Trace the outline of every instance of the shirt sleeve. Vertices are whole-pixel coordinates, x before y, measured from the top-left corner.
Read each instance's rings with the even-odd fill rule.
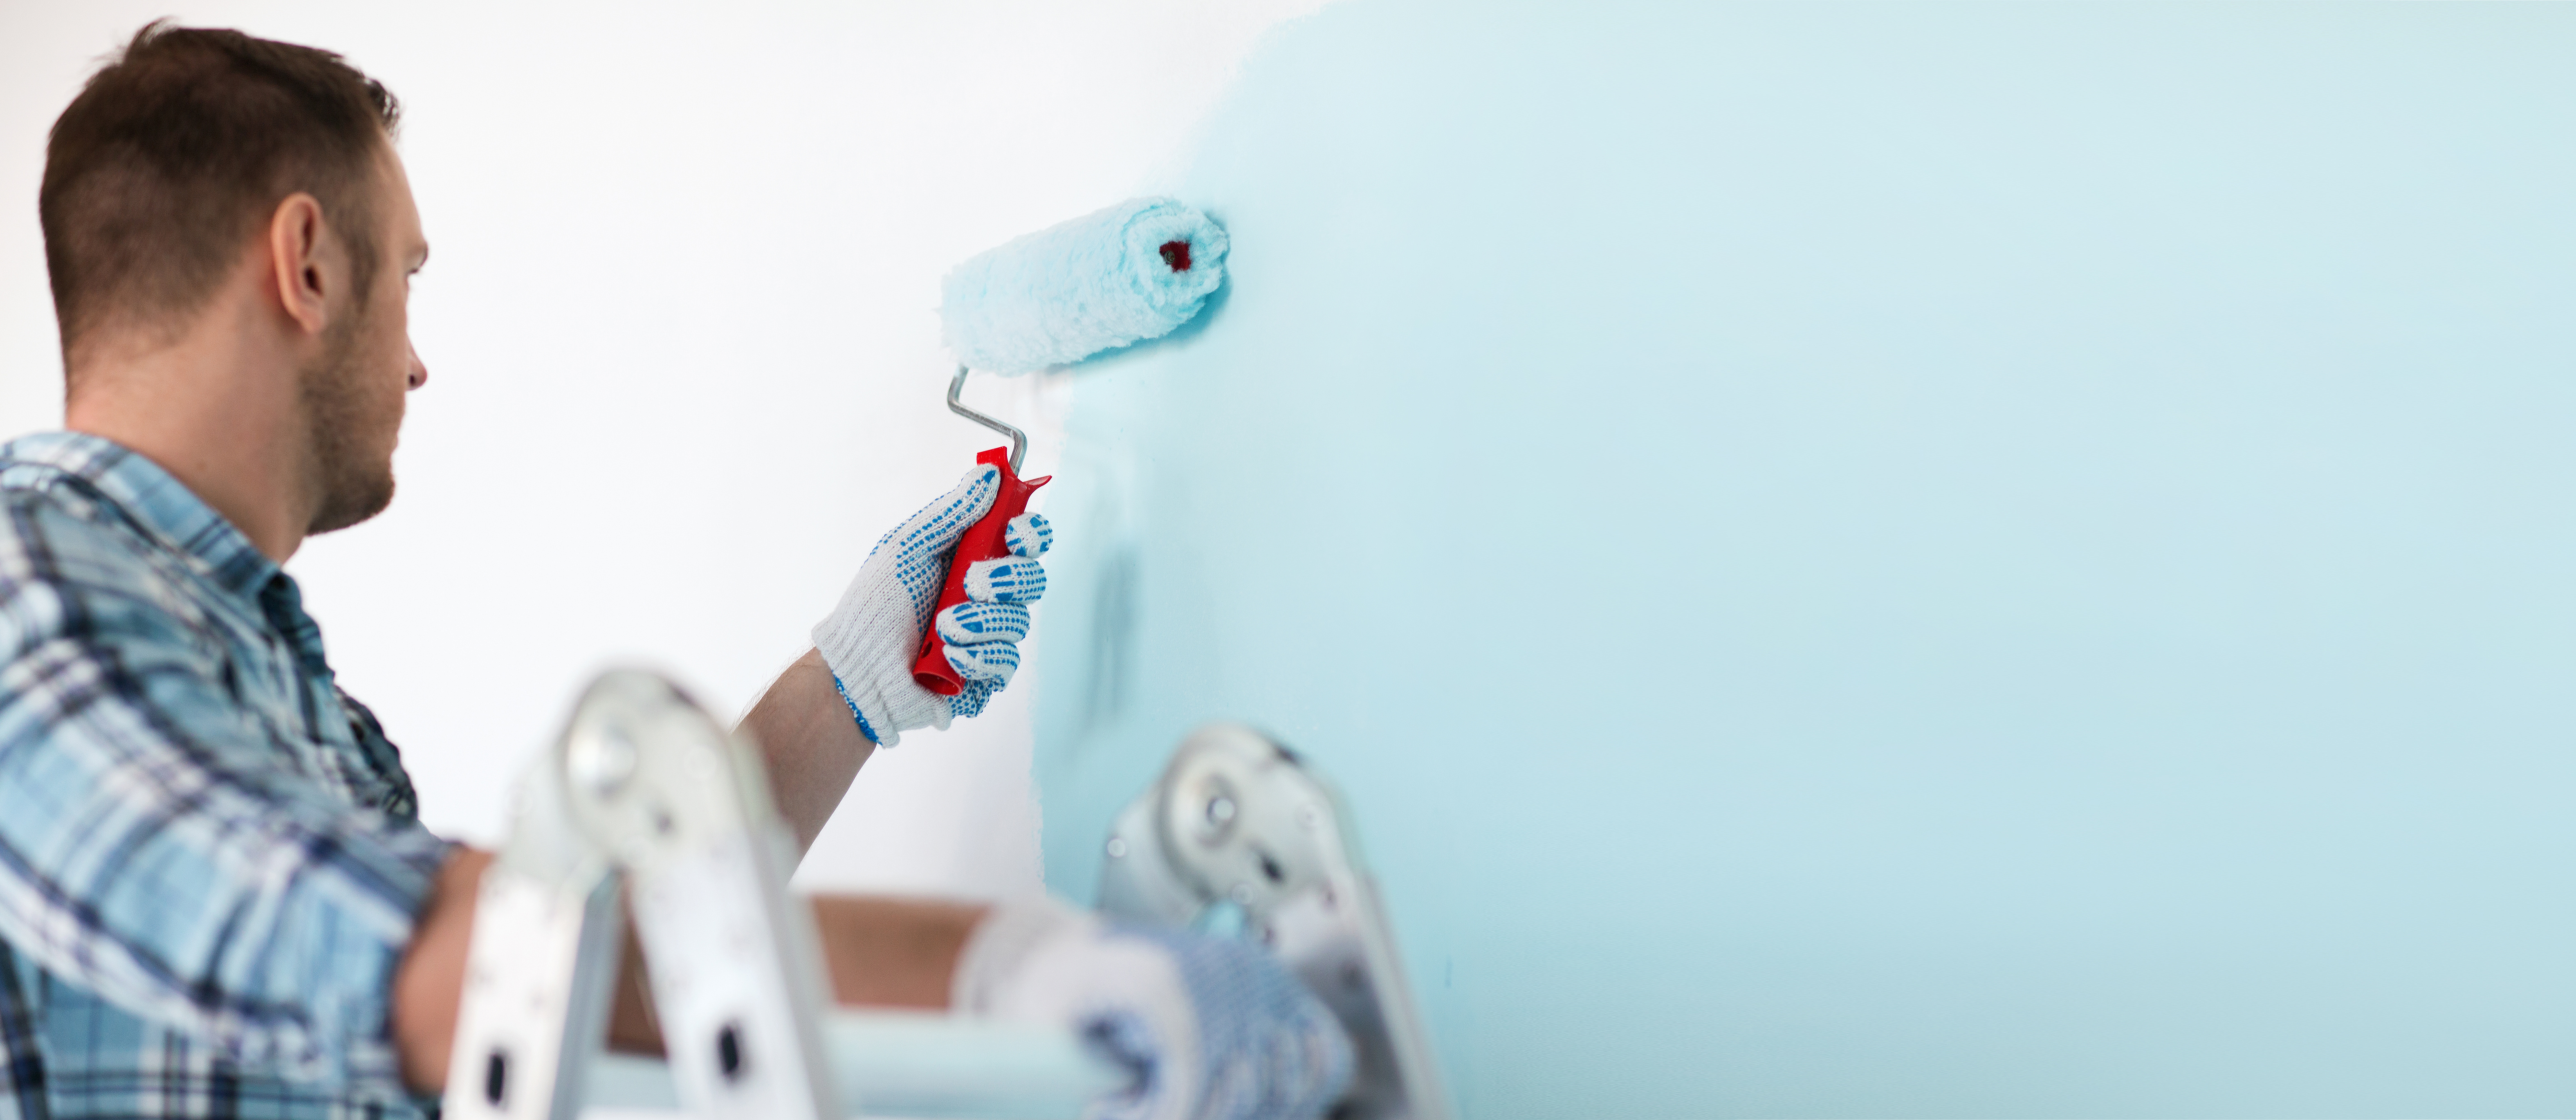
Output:
[[[202,1037],[238,1067],[371,1094],[402,1091],[386,1018],[393,971],[448,846],[414,822],[344,803],[294,767],[295,751],[233,697],[227,674],[242,672],[182,624],[174,602],[151,587],[106,587],[21,569],[40,549],[0,558],[0,936],[37,965],[126,1009]]]

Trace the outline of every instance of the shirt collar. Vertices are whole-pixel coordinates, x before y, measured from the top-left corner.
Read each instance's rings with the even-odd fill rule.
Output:
[[[201,563],[217,584],[254,600],[282,568],[257,549],[242,532],[158,464],[143,455],[105,438],[81,432],[59,431],[25,436],[0,446],[0,477],[26,465],[47,466],[87,482],[143,529],[170,548]]]

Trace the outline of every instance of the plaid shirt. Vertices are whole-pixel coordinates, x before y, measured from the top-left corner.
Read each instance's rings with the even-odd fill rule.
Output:
[[[317,626],[301,607],[297,583],[160,466],[109,441],[75,433],[47,433],[0,446],[0,1120],[70,1120],[77,1117],[415,1117],[435,1108],[402,1090],[386,1021],[392,972],[447,846],[417,824],[413,787],[371,713],[335,688]]]

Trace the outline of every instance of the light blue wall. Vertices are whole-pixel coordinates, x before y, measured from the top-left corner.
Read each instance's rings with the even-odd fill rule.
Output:
[[[1039,762],[1051,883],[1087,898],[1108,818],[1198,720],[1248,718],[1318,758],[1356,800],[1459,1099],[1471,1117],[1714,1115],[2565,1115],[2576,1112],[2576,239],[2576,7],[1512,6],[1355,0],[1283,30],[1251,64],[1176,193],[1215,212],[1233,232],[1232,284],[1200,332],[1084,369],[1053,510],[1066,542],[1043,623]]]

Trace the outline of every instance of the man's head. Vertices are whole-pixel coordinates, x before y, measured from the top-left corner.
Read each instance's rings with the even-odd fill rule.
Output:
[[[39,205],[73,411],[137,359],[199,337],[208,315],[257,302],[274,337],[234,342],[265,345],[288,366],[305,444],[297,471],[315,533],[354,524],[382,510],[392,495],[391,457],[407,389],[426,379],[406,334],[408,276],[427,254],[407,181],[390,144],[400,111],[390,92],[329,52],[218,30],[177,28],[150,24],[86,85],[52,128]],[[154,398],[127,385],[118,400]]]

